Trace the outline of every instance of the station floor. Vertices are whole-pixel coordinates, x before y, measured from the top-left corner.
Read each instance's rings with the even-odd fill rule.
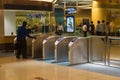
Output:
[[[69,66],[57,64],[51,63],[46,61],[31,59],[19,59],[19,60],[14,57],[16,56],[9,56],[5,57],[0,57],[0,80],[120,80],[120,76],[118,75],[118,76],[106,74],[94,71],[87,70],[84,68],[83,70],[83,67],[85,67],[85,65],[80,66],[80,65],[73,66]],[[109,71],[108,68],[104,68],[105,69],[101,68],[99,65],[97,65],[99,69],[99,66],[102,71],[102,69],[105,71],[103,72],[113,73]],[[87,66],[87,68],[95,68],[94,65],[90,64],[86,64]],[[115,68],[118,72],[116,74],[120,74],[120,70],[119,68]],[[114,68],[109,68],[109,69],[113,69]],[[80,68],[81,66],[82,68]]]

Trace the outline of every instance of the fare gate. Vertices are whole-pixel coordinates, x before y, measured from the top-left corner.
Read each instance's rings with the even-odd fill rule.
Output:
[[[76,37],[74,36],[68,36],[64,37],[61,37],[56,40],[55,45],[55,62],[64,62],[68,61],[68,45],[70,41],[74,38]]]
[[[32,52],[31,50],[32,54],[32,58],[38,58],[42,59],[43,58],[42,51],[43,44],[42,44],[44,39],[48,37],[50,35],[40,35],[42,36],[38,36],[37,39],[32,40]]]
[[[118,37],[108,37],[108,49],[107,60],[108,66],[119,67],[120,67],[120,38]]]
[[[43,51],[42,49],[43,53],[43,59],[54,59],[54,57],[55,45],[54,46],[55,41],[60,37],[58,36],[51,36],[47,38],[43,41]]]
[[[83,63],[87,63],[91,60],[88,59],[90,59],[89,56],[89,48],[90,38],[88,37],[77,37],[79,38],[74,38],[74,39],[70,41],[69,46],[69,65],[78,64]]]
[[[106,45],[107,41],[106,38],[107,40],[106,36],[91,36],[91,40],[90,44],[91,42],[90,51],[90,62],[103,65],[106,65],[106,61],[107,47],[107,43]]]

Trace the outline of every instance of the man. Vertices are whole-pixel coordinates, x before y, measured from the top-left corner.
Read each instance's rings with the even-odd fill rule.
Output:
[[[87,38],[87,24],[85,22],[83,26],[82,25],[82,30],[85,38],[86,36]]]
[[[64,31],[62,23],[58,23],[60,24],[57,26],[58,35],[62,35],[63,29]]]
[[[23,59],[27,58],[27,55],[26,50],[27,50],[26,37],[27,37],[36,39],[36,37],[34,37],[30,36],[26,28],[27,22],[24,21],[21,27],[18,28],[17,39],[17,44],[18,50],[17,48],[16,58],[20,59],[21,54]]]
[[[96,35],[102,35],[102,28],[100,24],[100,23],[99,19],[97,22],[96,29]]]
[[[93,23],[93,22],[92,20],[89,28],[91,36],[92,35],[94,35],[94,32],[95,28],[93,27],[95,27]]]
[[[105,21],[103,20],[102,19],[101,28],[102,35],[105,35]]]

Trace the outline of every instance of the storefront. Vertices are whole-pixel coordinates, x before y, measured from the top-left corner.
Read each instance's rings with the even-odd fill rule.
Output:
[[[3,34],[4,36],[15,35],[17,31],[17,28],[20,26],[23,21],[27,21],[28,24],[27,29],[31,29],[31,33],[35,33],[42,32],[41,28],[42,26],[46,26],[50,24],[50,14],[53,9],[52,0],[37,1],[27,0],[23,1],[25,0],[1,0],[0,7],[1,8],[0,11],[1,23],[0,21],[1,29],[0,33],[1,37]]]

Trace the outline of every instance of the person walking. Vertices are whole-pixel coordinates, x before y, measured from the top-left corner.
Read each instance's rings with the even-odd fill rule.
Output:
[[[25,21],[23,21],[22,26],[18,28],[17,37],[17,49],[16,58],[20,59],[21,54],[22,56],[22,58],[25,59],[27,58],[27,48],[26,37],[32,38],[36,39],[36,37],[30,36],[29,33],[26,28],[27,22]]]

